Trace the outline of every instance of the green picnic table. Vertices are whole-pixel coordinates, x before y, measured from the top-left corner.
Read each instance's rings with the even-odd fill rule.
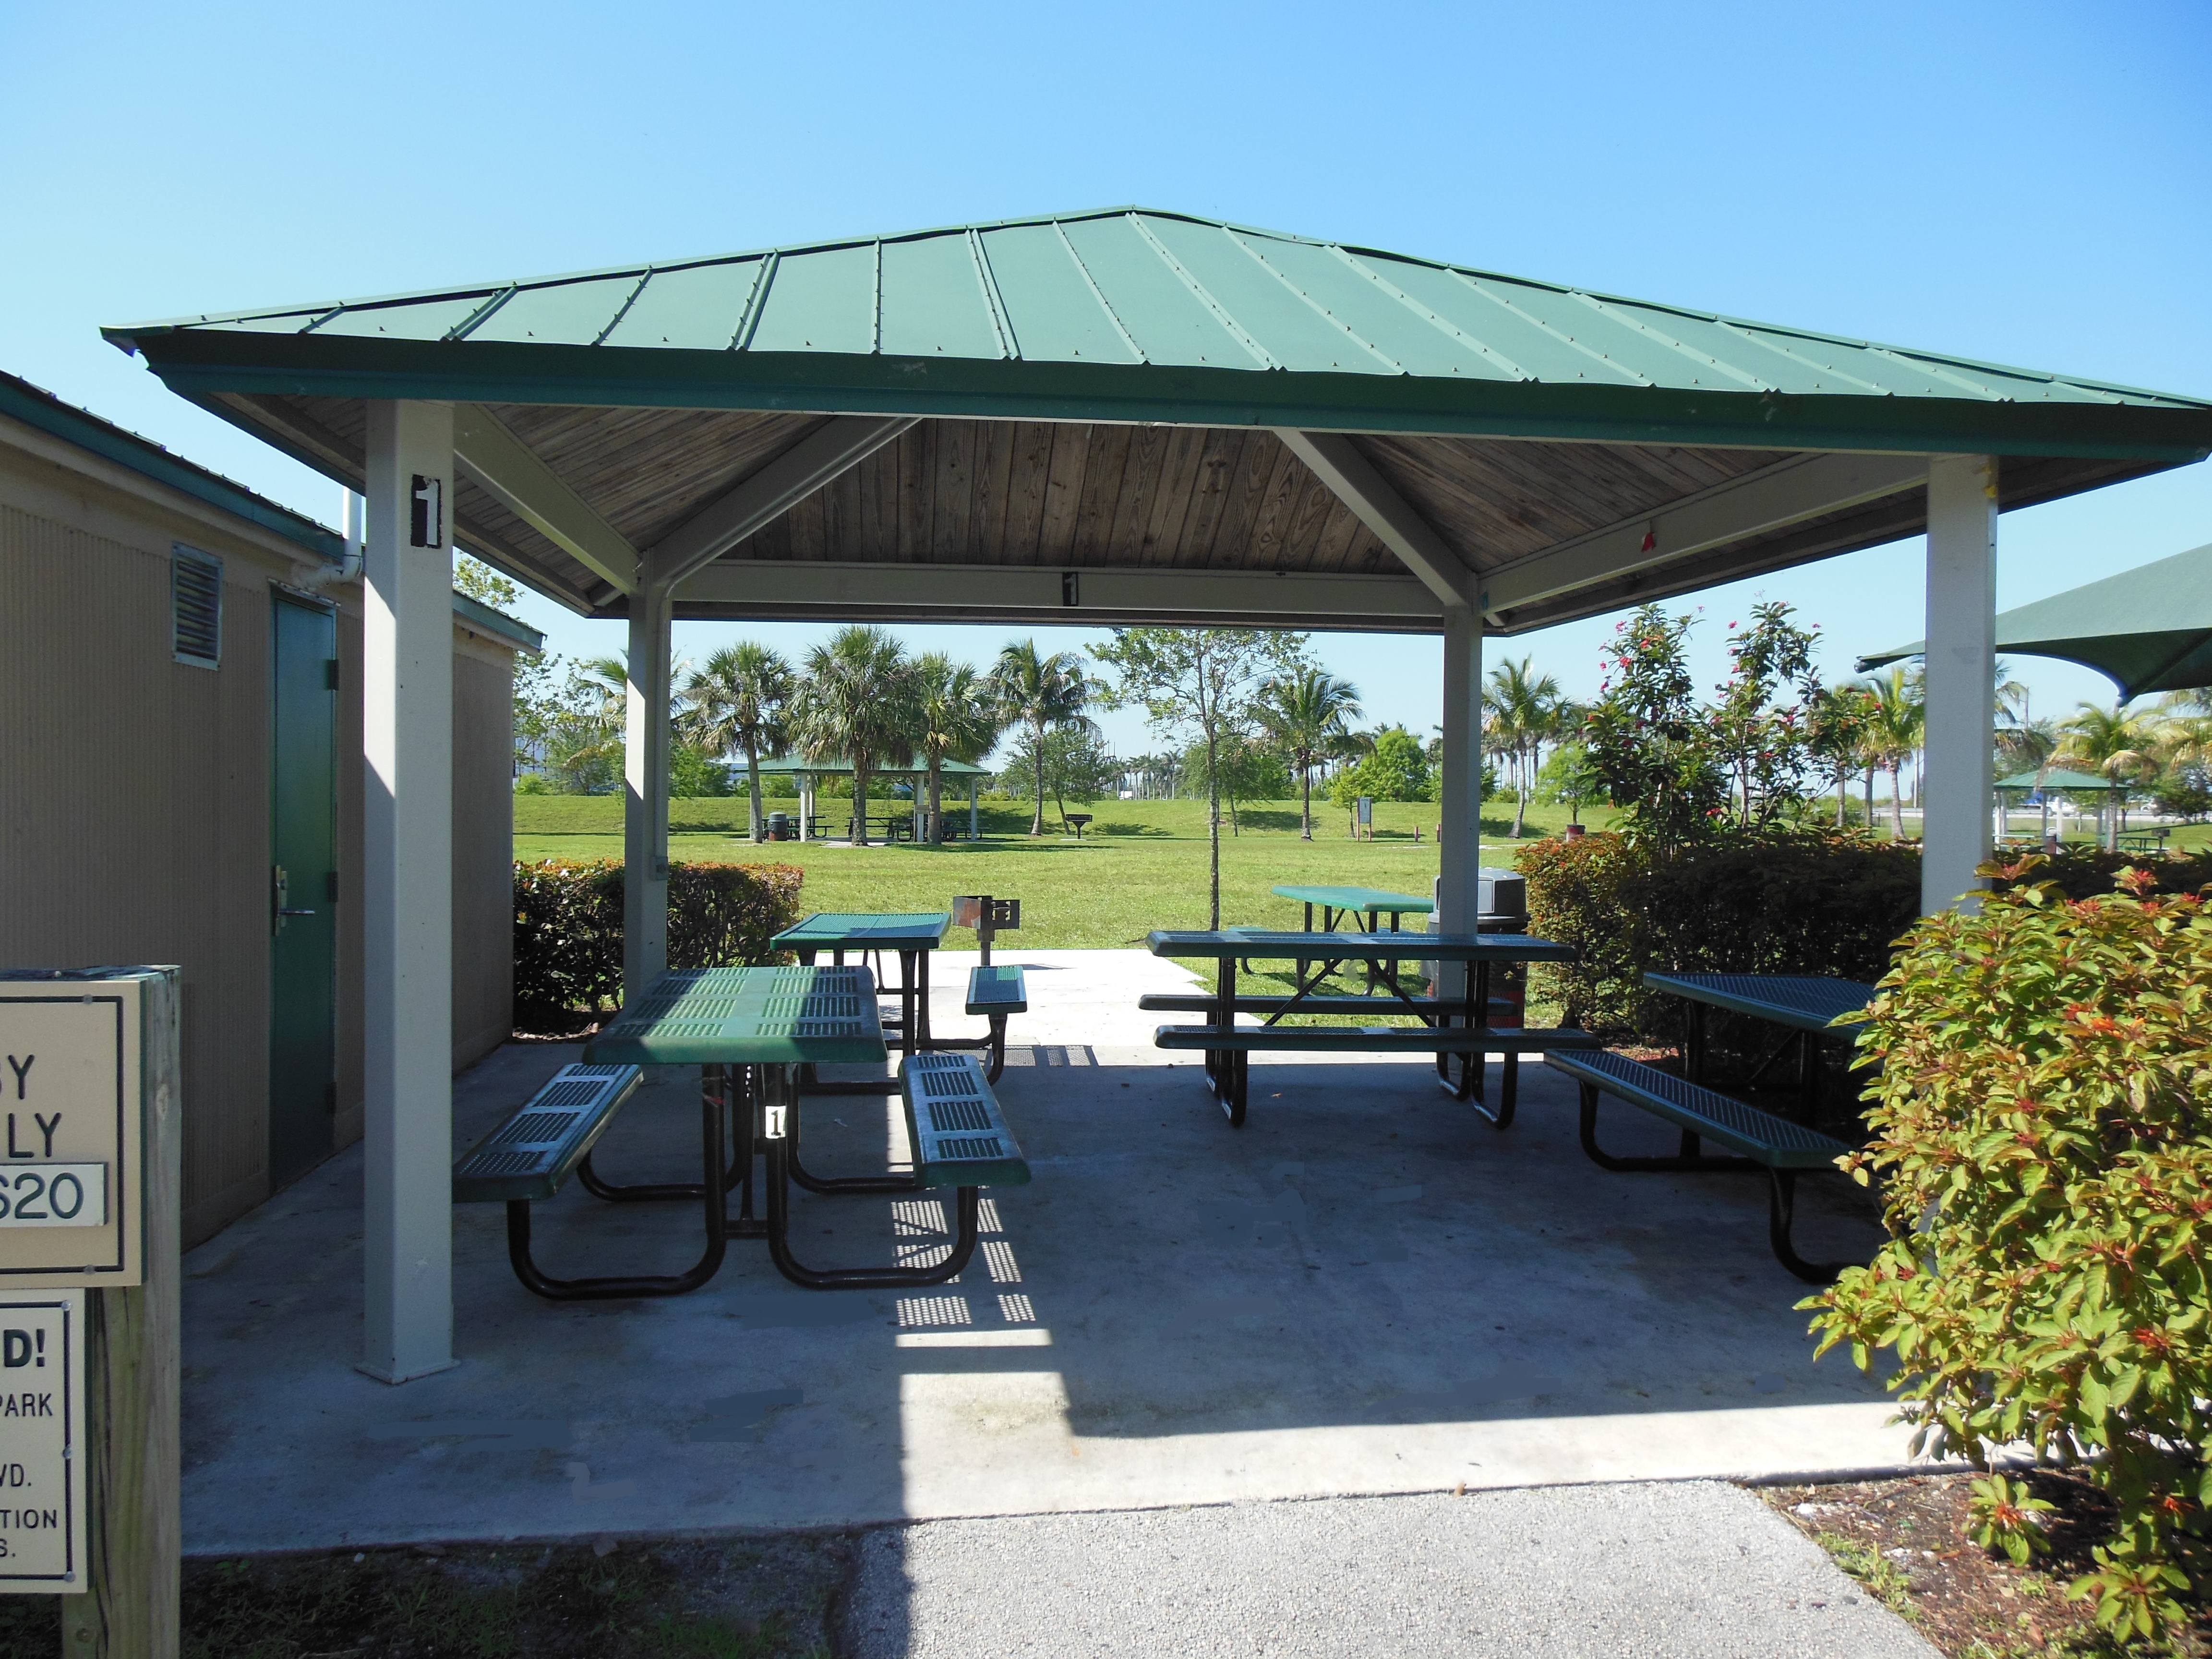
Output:
[[[616,1185],[577,1167],[595,1195],[618,1202],[696,1198],[702,1203],[707,1243],[700,1261],[682,1275],[558,1281],[547,1277],[529,1260],[529,1205],[509,1204],[510,1255],[526,1286],[556,1300],[670,1294],[698,1288],[720,1269],[730,1237],[764,1238],[779,1272],[809,1288],[892,1288],[941,1283],[957,1276],[974,1251],[976,1232],[972,1194],[963,1194],[960,1231],[949,1257],[931,1266],[817,1270],[797,1262],[789,1246],[789,1182],[822,1192],[913,1192],[921,1184],[913,1175],[825,1180],[805,1172],[799,1158],[802,1100],[797,1082],[801,1067],[827,1064],[881,1063],[888,1057],[873,977],[864,966],[799,966],[692,969],[666,974],[586,1044],[585,1063],[611,1067],[697,1064],[702,1069],[702,1180],[698,1183]],[[753,1161],[757,1152],[766,1159],[766,1217],[753,1214]],[[738,1212],[727,1213],[727,1194],[740,1193]]]
[[[1793,1045],[1798,1049],[1800,1120],[1809,1127],[1816,1123],[1819,1106],[1820,1042],[1824,1036],[1854,1036],[1864,1021],[1837,1025],[1839,1018],[1863,1012],[1877,993],[1874,984],[1832,977],[1751,974],[1680,974],[1645,971],[1642,981],[1650,988],[1682,999],[1685,1009],[1684,1074],[1690,1082],[1704,1085],[1707,1054],[1705,1009],[1713,1006],[1785,1028],[1790,1034],[1753,1073],[1743,1086],[1753,1086]]]
[[[843,965],[848,952],[879,957],[883,951],[896,952],[901,964],[901,981],[896,988],[901,1011],[896,1024],[900,1048],[911,1055],[930,1048],[928,953],[939,947],[952,920],[949,912],[929,913],[816,913],[773,937],[771,949],[796,951],[802,964],[811,965],[821,951],[830,951],[834,963]]]
[[[1533,1033],[1487,1027],[1492,965],[1574,959],[1574,947],[1521,933],[1419,934],[1398,932],[1324,933],[1232,928],[1210,931],[1155,931],[1147,937],[1150,952],[1157,957],[1209,959],[1218,963],[1217,990],[1205,1026],[1160,1026],[1154,1036],[1157,1047],[1203,1050],[1208,1084],[1233,1126],[1243,1125],[1247,1107],[1249,1055],[1255,1048],[1329,1051],[1433,1052],[1444,1085],[1501,1128],[1510,1121],[1514,1109],[1519,1053],[1550,1045],[1589,1047],[1595,1041],[1577,1030]],[[1279,1021],[1306,1006],[1318,977],[1274,1007],[1266,1025],[1237,1027],[1236,969],[1240,959],[1319,961],[1333,950],[1343,960],[1364,960],[1395,1000],[1375,999],[1382,1012],[1418,1015],[1425,1029],[1281,1027]],[[1468,963],[1471,968],[1457,1001],[1409,994],[1400,983],[1399,964],[1427,960]],[[1483,1055],[1492,1048],[1506,1054],[1505,1088],[1495,1115],[1481,1103]],[[1462,1056],[1462,1073],[1454,1079],[1449,1059]]]
[[[1391,917],[1390,932],[1399,931],[1399,917],[1403,914],[1432,914],[1435,906],[1430,898],[1358,886],[1278,884],[1270,889],[1273,895],[1304,902],[1305,908],[1305,932],[1314,932],[1314,910],[1317,905],[1323,910],[1322,932],[1335,931],[1340,915],[1366,916],[1368,932],[1378,931],[1377,918],[1385,913]]]

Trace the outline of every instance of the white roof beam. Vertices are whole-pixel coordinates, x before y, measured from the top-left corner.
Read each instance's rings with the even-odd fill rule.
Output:
[[[1475,604],[1476,579],[1466,564],[1419,513],[1375,468],[1348,437],[1341,434],[1277,428],[1276,434],[1446,606],[1472,606]]]
[[[1483,578],[1480,609],[1492,617],[1561,595],[1607,579],[1685,558],[1748,538],[1923,487],[1928,475],[1928,456],[1832,453],[1796,457],[1690,497],[1492,570]]]
[[[465,474],[568,555],[618,592],[629,594],[638,587],[639,553],[489,410],[476,404],[454,404],[455,460]]]
[[[792,447],[679,523],[649,550],[654,580],[678,583],[719,557],[915,424],[915,416],[848,416],[833,418]]]
[[[1443,608],[1422,583],[1409,577],[1116,567],[1077,568],[1005,565],[859,564],[814,561],[721,560],[692,574],[678,594],[685,607],[722,607],[732,616],[835,617],[896,611],[914,619],[1047,619],[1079,625],[1102,617],[1187,617],[1224,625],[1366,626],[1386,631],[1426,631],[1438,625]]]

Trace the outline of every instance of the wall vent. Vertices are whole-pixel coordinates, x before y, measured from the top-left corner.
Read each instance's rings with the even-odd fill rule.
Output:
[[[172,552],[173,653],[176,662],[210,669],[220,666],[222,565],[219,558],[177,544]]]

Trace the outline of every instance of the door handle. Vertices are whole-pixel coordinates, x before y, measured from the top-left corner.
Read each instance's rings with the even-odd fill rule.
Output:
[[[310,916],[318,913],[313,908],[280,908],[276,914],[280,916]]]

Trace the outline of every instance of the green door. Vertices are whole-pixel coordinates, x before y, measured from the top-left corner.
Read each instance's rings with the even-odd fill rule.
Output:
[[[330,610],[271,594],[271,863],[269,905],[271,945],[269,1125],[271,1190],[289,1182],[331,1152],[336,1099],[336,830],[337,661],[335,617]]]

